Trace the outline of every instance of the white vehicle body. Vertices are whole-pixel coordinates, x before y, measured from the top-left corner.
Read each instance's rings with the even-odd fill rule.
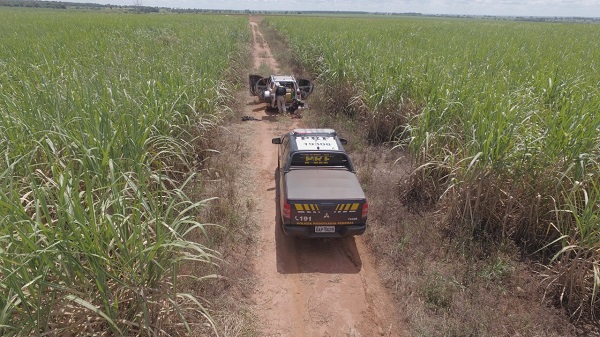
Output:
[[[311,81],[303,79],[297,79],[291,75],[272,75],[268,77],[262,77],[259,75],[250,75],[249,77],[250,93],[257,96],[264,102],[268,103],[272,108],[276,106],[276,98],[275,91],[277,86],[283,86],[287,88],[285,98],[286,109],[293,105],[295,103],[307,98],[313,92],[313,85]]]

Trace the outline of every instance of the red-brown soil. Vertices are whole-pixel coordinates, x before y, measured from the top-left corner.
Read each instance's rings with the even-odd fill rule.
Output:
[[[253,249],[251,261],[256,277],[255,293],[251,295],[251,309],[259,319],[258,332],[260,336],[397,336],[404,335],[395,304],[383,285],[374,267],[374,262],[361,237],[338,239],[305,240],[287,237],[281,232],[278,221],[275,178],[277,163],[277,147],[271,144],[271,139],[297,127],[307,127],[301,119],[265,112],[264,105],[246,91],[247,102],[238,105],[243,107],[240,115],[255,117],[259,121],[249,121],[232,126],[233,134],[242,135],[246,144],[251,171],[248,175],[246,190],[254,205],[253,218],[260,228]],[[254,73],[267,66],[277,73],[279,68],[256,22],[251,19],[253,38]]]

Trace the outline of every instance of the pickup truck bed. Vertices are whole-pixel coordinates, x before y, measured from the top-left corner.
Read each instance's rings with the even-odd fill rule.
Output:
[[[313,168],[305,169],[292,170],[286,174],[285,178],[286,193],[289,200],[302,201],[309,200],[313,201],[326,200],[335,200],[341,197],[345,200],[365,200],[365,195],[357,179],[355,174],[344,169],[334,169],[326,170]]]

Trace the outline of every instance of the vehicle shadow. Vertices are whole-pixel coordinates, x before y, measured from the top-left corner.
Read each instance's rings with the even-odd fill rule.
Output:
[[[264,103],[262,100],[258,99],[255,99],[250,102],[246,103],[247,106],[258,105]]]
[[[362,268],[362,262],[356,244],[355,237],[342,238],[306,239],[286,236],[281,227],[281,218],[279,204],[279,173],[277,168],[275,173],[276,191],[276,197],[274,201],[274,206],[276,210],[274,231],[276,248],[276,259],[277,271],[282,274],[313,273],[336,274],[355,274],[360,272]]]
[[[279,114],[277,110],[274,110],[262,108],[258,110],[264,110],[266,115],[267,116],[261,116],[261,120],[266,121],[272,122],[276,122]]]
[[[250,111],[255,112],[264,111],[268,115],[275,115],[279,114],[277,108],[271,108],[268,103],[266,103],[260,100],[255,99],[251,102],[246,103],[246,106],[256,106]]]

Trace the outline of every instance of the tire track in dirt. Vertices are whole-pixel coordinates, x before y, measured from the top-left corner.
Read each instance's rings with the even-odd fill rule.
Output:
[[[248,135],[247,145],[253,171],[250,189],[256,202],[255,219],[260,227],[252,263],[256,274],[257,281],[256,290],[252,297],[254,313],[260,318],[259,332],[261,336],[400,336],[397,309],[378,277],[373,261],[360,237],[339,239],[307,240],[286,237],[280,229],[276,204],[277,191],[275,181],[277,162],[277,147],[271,144],[271,139],[297,127],[303,127],[301,120],[265,113],[264,104],[249,95],[242,114],[256,117],[261,122],[252,122],[240,126]],[[254,72],[264,63],[276,72],[280,70],[255,21],[251,18],[253,37]]]

